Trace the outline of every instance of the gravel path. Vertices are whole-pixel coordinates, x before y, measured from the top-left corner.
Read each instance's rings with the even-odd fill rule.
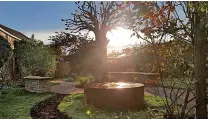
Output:
[[[30,114],[32,118],[33,119],[71,119],[66,115],[65,115],[58,110],[58,104],[61,102],[65,95],[59,94],[58,94],[54,96],[41,102],[40,102],[31,108]]]

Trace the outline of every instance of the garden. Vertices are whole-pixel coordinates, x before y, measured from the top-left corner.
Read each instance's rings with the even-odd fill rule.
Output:
[[[207,2],[184,2],[176,1],[154,2],[146,1],[139,2],[87,1],[77,2],[73,5],[78,9],[73,13],[69,19],[61,19],[65,24],[65,31],[58,32],[54,35],[49,37],[50,44],[44,44],[41,40],[37,40],[33,34],[30,38],[26,40],[14,41],[14,49],[8,39],[0,35],[0,103],[1,107],[0,112],[0,119],[106,119],[207,119],[207,103],[206,80],[207,70],[206,66],[207,22],[207,16],[208,6]],[[143,42],[123,48],[121,51],[114,51],[107,54],[107,48],[109,41],[106,36],[111,30],[121,28],[129,29],[133,32],[130,37],[135,37]],[[93,33],[95,37],[93,38],[89,36],[89,32]],[[90,31],[85,34],[83,30]]]

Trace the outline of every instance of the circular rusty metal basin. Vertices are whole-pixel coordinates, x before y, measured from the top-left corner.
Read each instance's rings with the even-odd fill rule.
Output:
[[[106,82],[104,83],[95,83],[85,86],[84,91],[85,104],[88,106],[92,106],[100,109],[112,111],[123,110],[130,110],[139,109],[143,107],[144,105],[144,85],[139,83],[127,82]]]

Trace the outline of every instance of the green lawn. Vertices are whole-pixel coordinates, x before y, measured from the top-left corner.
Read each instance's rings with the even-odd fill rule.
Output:
[[[32,106],[36,104],[36,103],[41,101],[47,98],[48,98],[54,94],[48,93],[43,93],[39,94],[35,93],[30,93],[26,91],[22,88],[10,88],[8,89],[0,90],[0,107],[1,105],[0,112],[0,119],[31,119],[30,114],[30,110]]]
[[[91,107],[90,109],[88,106],[88,108],[84,106],[83,94],[78,94],[76,95],[70,95],[66,96],[63,100],[59,105],[59,107],[58,107],[60,111],[66,114],[74,119],[117,119],[146,119],[151,118],[160,119],[163,117],[161,116],[155,117],[155,113],[152,111],[150,111],[150,109],[154,109],[157,111],[157,115],[160,114],[162,115],[162,111],[161,106],[165,105],[160,97],[155,98],[154,96],[150,95],[145,95],[145,99],[147,104],[147,106],[145,109],[141,110],[124,112],[108,112],[96,109]]]

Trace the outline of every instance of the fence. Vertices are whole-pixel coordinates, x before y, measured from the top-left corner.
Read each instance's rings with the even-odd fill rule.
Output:
[[[68,77],[70,74],[71,69],[70,64],[69,62],[57,62],[56,65],[55,77],[58,78]]]

